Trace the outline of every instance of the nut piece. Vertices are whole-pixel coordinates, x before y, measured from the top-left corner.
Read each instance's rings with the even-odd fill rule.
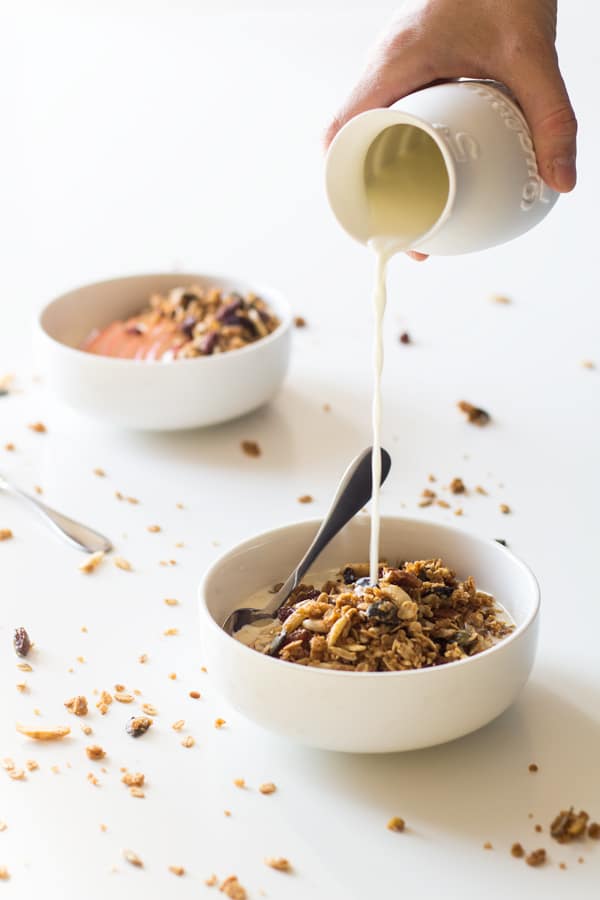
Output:
[[[289,872],[293,869],[290,863],[286,858],[280,857],[269,857],[264,860],[266,865],[278,871]]]
[[[461,478],[455,476],[452,480],[449,486],[450,491],[454,494],[460,494],[465,493],[466,489],[465,485]]]
[[[390,830],[396,832],[401,832],[405,830],[405,823],[404,819],[400,817],[394,816],[388,822],[386,827]]]
[[[190,735],[188,735],[181,741],[181,745],[186,748],[190,748],[194,746],[195,744],[195,739]]]
[[[0,529],[0,541],[4,541],[13,538],[13,533],[11,529],[7,528],[4,528]]]
[[[8,869],[4,866],[0,866],[0,880],[9,880],[10,876]]]
[[[16,727],[18,732],[32,739],[46,741],[55,740],[59,740],[70,734],[70,728],[66,726],[60,726],[50,729],[42,729],[34,727],[27,727],[17,722]]]
[[[185,725],[185,720],[181,719],[176,721],[172,724],[172,729],[178,731],[182,729]]]
[[[113,701],[112,696],[108,692],[103,690],[101,693],[100,698],[96,705],[102,715],[105,715]]]
[[[490,422],[491,418],[490,414],[483,409],[477,407],[466,401],[460,401],[457,405],[460,410],[467,415],[468,422],[480,426],[485,426]]]
[[[306,319],[302,316],[295,316],[294,321],[295,327],[300,328],[304,328],[307,324]]]
[[[267,782],[259,785],[259,791],[261,794],[268,795],[273,793],[277,790],[276,785],[272,782]]]
[[[116,556],[113,560],[115,566],[120,569],[126,571],[131,571],[132,567],[129,561],[124,558],[120,556]]]
[[[150,728],[153,723],[153,720],[145,716],[139,716],[137,717],[132,717],[126,725],[126,730],[132,737],[136,738],[142,735]]]
[[[92,573],[102,562],[105,555],[103,551],[96,551],[87,557],[78,567],[80,571],[86,574]]]
[[[27,656],[32,646],[28,633],[24,627],[19,627],[14,630],[13,645],[16,653],[23,658]]]
[[[600,823],[596,822],[591,822],[588,828],[588,836],[593,839],[598,840],[600,839]]]
[[[134,852],[130,850],[122,850],[124,859],[132,865],[138,867],[143,867],[143,863],[140,857]]]
[[[119,702],[127,704],[133,702],[135,698],[134,698],[133,694],[128,693],[124,691],[116,691],[114,694],[114,699]]]
[[[130,787],[134,786],[137,787],[142,787],[145,781],[145,777],[143,773],[132,773],[126,772],[123,776],[121,780],[123,783]]]
[[[45,425],[40,421],[29,424],[28,427],[29,429],[37,433],[46,433],[47,429]]]
[[[77,716],[86,716],[88,713],[88,704],[85,696],[78,695],[65,702],[64,705],[70,712]]]
[[[531,853],[526,856],[525,860],[528,866],[537,867],[543,865],[546,861],[546,849],[541,848],[531,852]]]
[[[104,749],[98,745],[88,745],[86,748],[86,753],[89,759],[93,760],[97,760],[102,759],[106,756]]]
[[[520,843],[517,842],[512,845],[511,850],[511,855],[516,858],[522,858],[525,854],[524,849]]]
[[[248,456],[256,458],[261,456],[261,449],[258,443],[254,441],[248,440],[243,440],[241,444],[242,451]]]
[[[588,823],[589,817],[588,813],[583,810],[576,814],[572,806],[568,811],[563,810],[555,817],[550,826],[550,833],[552,837],[560,843],[567,843],[584,836]]]
[[[307,494],[306,495],[302,495],[298,498],[298,502],[302,504],[307,504],[312,503],[314,499],[311,495]]]
[[[183,876],[185,873],[184,867],[176,865],[171,865],[167,868],[170,872],[179,877]]]

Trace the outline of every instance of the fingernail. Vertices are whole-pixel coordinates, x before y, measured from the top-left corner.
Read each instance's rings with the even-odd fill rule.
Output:
[[[569,191],[575,186],[576,176],[575,159],[573,155],[569,157],[559,157],[554,159],[552,166],[553,179],[556,187],[559,191]]]

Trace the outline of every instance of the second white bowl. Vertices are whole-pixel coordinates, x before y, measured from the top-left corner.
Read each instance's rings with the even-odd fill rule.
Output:
[[[269,401],[278,390],[286,374],[290,357],[292,316],[289,305],[278,292],[220,276],[173,273],[125,277],[87,285],[60,296],[44,307],[38,319],[37,344],[41,369],[51,389],[71,407],[115,425],[138,429],[172,430],[217,424],[250,412]],[[77,348],[94,328],[101,328],[113,321],[133,315],[143,307],[152,293],[193,284],[246,294],[251,291],[264,298],[280,320],[280,325],[272,334],[240,349],[211,356],[169,362],[121,359],[91,354]]]
[[[516,698],[528,677],[535,655],[539,590],[535,577],[521,561],[499,543],[450,526],[415,519],[384,517],[381,524],[381,557],[393,561],[442,557],[461,579],[473,574],[479,589],[491,592],[517,625],[514,632],[489,649],[473,657],[437,667],[397,672],[347,672],[296,665],[263,655],[227,635],[220,626],[232,609],[246,605],[248,597],[258,590],[285,579],[303,555],[320,523],[316,521],[298,522],[249,539],[221,557],[207,572],[200,587],[201,644],[209,673],[224,696],[243,714],[261,725],[301,743],[324,749],[370,753],[417,749],[455,739],[485,725],[506,709]],[[369,518],[357,516],[328,546],[315,565],[317,571],[368,559]]]

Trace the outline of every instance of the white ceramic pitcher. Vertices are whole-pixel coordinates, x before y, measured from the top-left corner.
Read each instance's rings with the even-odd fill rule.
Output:
[[[370,147],[381,132],[393,125],[411,125],[431,136],[442,154],[448,177],[448,191],[445,206],[433,226],[417,238],[411,248],[433,255],[454,255],[485,249],[513,239],[537,225],[555,204],[558,194],[547,186],[540,177],[529,127],[521,111],[502,86],[488,81],[462,80],[433,86],[409,95],[389,108],[366,111],[349,121],[339,132],[330,147],[326,161],[326,187],[330,205],[340,224],[352,237],[365,244],[371,236],[365,184],[365,161]]]

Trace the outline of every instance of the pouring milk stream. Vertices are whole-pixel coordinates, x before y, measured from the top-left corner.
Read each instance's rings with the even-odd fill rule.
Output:
[[[329,202],[340,224],[356,239],[370,247],[375,256],[372,430],[373,434],[370,558],[370,584],[378,582],[379,550],[383,329],[386,300],[386,270],[391,257],[410,248],[434,255],[462,254],[503,243],[529,230],[546,216],[559,196],[545,185],[539,175],[530,130],[519,108],[502,85],[465,79],[420,90],[386,109],[369,110],[346,123],[334,140],[327,155],[326,178]]]

